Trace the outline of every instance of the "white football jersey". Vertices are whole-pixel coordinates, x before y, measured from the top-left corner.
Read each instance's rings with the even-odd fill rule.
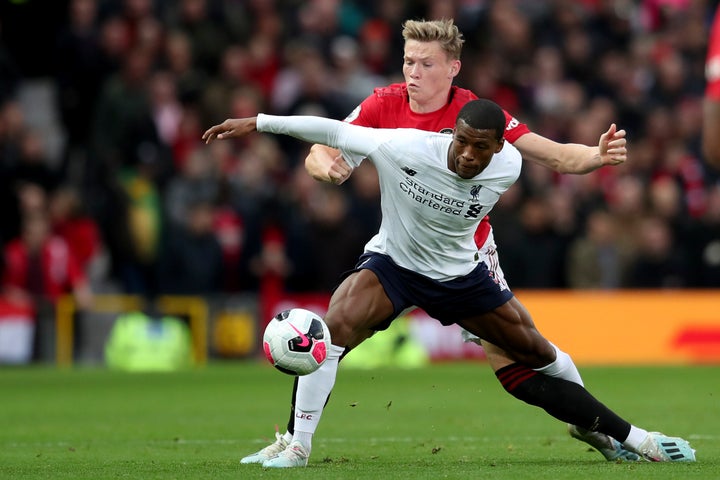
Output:
[[[300,139],[339,148],[355,167],[366,157],[372,161],[378,172],[381,190],[382,221],[379,231],[366,245],[365,250],[387,254],[400,266],[439,281],[449,280],[469,274],[478,263],[477,247],[473,237],[480,221],[493,207],[499,198],[518,178],[521,168],[521,154],[507,141],[500,153],[496,154],[484,171],[471,179],[463,179],[448,168],[448,150],[452,142],[452,135],[412,129],[371,129],[325,118],[304,116],[282,117],[259,115],[257,123],[258,130],[290,135]]]

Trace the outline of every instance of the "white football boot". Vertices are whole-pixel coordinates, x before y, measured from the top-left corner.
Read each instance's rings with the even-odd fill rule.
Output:
[[[263,462],[262,466],[265,468],[283,468],[304,467],[308,465],[309,453],[301,443],[296,441],[293,441],[282,451],[275,456]]]
[[[670,437],[658,432],[649,432],[648,437],[642,442],[638,448],[638,453],[648,460],[654,462],[695,462],[695,450],[691,448],[687,441],[678,437]]]
[[[255,453],[252,454],[245,457],[240,460],[240,464],[261,464],[283,451],[288,445],[288,441],[286,441],[283,435],[276,431],[275,433],[276,441]]]

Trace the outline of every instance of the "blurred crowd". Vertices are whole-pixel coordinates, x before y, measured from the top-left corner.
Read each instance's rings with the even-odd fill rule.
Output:
[[[628,131],[628,162],[584,175],[560,175],[526,162],[520,179],[490,213],[503,269],[512,288],[720,288],[720,173],[707,166],[700,153],[701,109],[708,30],[717,2],[697,0],[472,0],[457,1],[245,0],[29,0],[1,3],[0,20],[0,238],[2,242],[4,293],[19,298],[73,291],[82,303],[94,291],[207,295],[228,292],[256,292],[271,283],[290,291],[328,291],[355,261],[379,223],[379,192],[373,166],[364,164],[340,187],[316,182],[304,172],[303,161],[309,146],[291,139],[258,134],[241,141],[202,144],[202,131],[226,118],[252,116],[259,113],[310,114],[342,119],[377,86],[402,80],[402,22],[407,19],[454,18],[466,39],[457,84],[495,101],[537,133],[557,141],[594,145],[612,122]],[[39,110],[55,121],[55,130],[38,119]]]

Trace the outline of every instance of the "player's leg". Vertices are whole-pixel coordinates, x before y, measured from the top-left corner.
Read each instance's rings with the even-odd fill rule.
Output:
[[[639,459],[638,455],[624,449],[618,441],[600,432],[592,432],[573,425],[569,424],[568,431],[572,437],[589,444],[599,451],[607,460],[612,461],[619,459],[634,461]],[[497,346],[478,337],[463,329],[461,334],[466,342],[472,342],[482,346],[484,350],[489,364],[495,372],[516,362],[509,354]],[[494,281],[503,289],[509,289],[499,262],[499,258],[491,229],[483,245],[479,250],[480,257],[487,267]],[[542,373],[548,374],[583,385],[582,379],[570,356],[556,348],[556,354],[555,367]],[[535,398],[533,403],[543,407],[544,398]]]
[[[284,450],[274,457],[262,462],[265,468],[306,466],[312,447],[312,438],[319,423],[327,399],[334,385],[340,356],[348,348],[355,347],[374,333],[373,327],[394,314],[393,305],[374,272],[364,269],[356,272],[346,278],[332,296],[328,310],[324,318],[331,333],[332,344],[326,360],[320,368],[311,374],[298,378],[294,416],[294,431],[292,439]]]
[[[568,431],[572,437],[590,445],[600,452],[608,461],[622,460],[635,461],[641,459],[638,455],[623,448],[621,443],[603,433],[590,431],[568,423]],[[554,368],[552,372],[543,372],[578,384],[582,386],[583,382],[570,356],[556,348],[556,362],[559,368]],[[480,341],[490,365],[496,373],[500,370],[516,363],[507,352],[489,342]],[[547,399],[540,392],[534,399],[524,399],[527,402],[545,409],[544,403]],[[532,395],[533,391],[528,393]]]
[[[554,346],[537,331],[528,312],[515,297],[509,301],[492,311],[457,323],[480,338],[486,339],[505,351],[520,362],[500,368],[496,374],[506,390],[518,399],[542,408],[555,418],[590,431],[598,431],[618,440],[627,448],[650,460],[659,461],[694,460],[694,452],[684,440],[670,437],[666,443],[673,445],[665,448],[662,437],[655,433],[651,434],[629,423],[596,399],[581,384],[550,375],[564,366],[556,364],[558,359],[563,363],[562,356],[557,356]]]

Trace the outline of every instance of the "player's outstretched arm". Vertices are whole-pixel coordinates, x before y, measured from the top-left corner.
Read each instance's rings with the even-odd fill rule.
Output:
[[[322,144],[345,151],[363,158],[376,149],[384,141],[391,137],[387,130],[377,130],[353,125],[336,120],[312,116],[276,116],[264,114],[260,114],[256,117],[236,119],[229,119],[208,129],[201,138],[208,144],[217,139],[221,140],[241,137],[255,131],[290,136],[314,144]],[[379,133],[385,131],[384,135]]]
[[[331,183],[339,185],[345,182],[351,174],[353,169],[344,159],[338,149],[333,148],[320,144],[314,144],[305,160],[305,170],[316,180]]]
[[[221,123],[210,128],[203,134],[202,138],[207,145],[216,139],[221,140],[241,137],[257,130],[257,117],[249,117],[251,118],[228,119]]]
[[[513,144],[521,153],[524,159],[535,162],[560,173],[585,174],[607,165],[619,165],[627,161],[626,131],[617,129],[616,125],[612,124],[607,131],[601,135],[597,146],[590,146],[572,143],[562,144],[533,133],[525,134]]]

